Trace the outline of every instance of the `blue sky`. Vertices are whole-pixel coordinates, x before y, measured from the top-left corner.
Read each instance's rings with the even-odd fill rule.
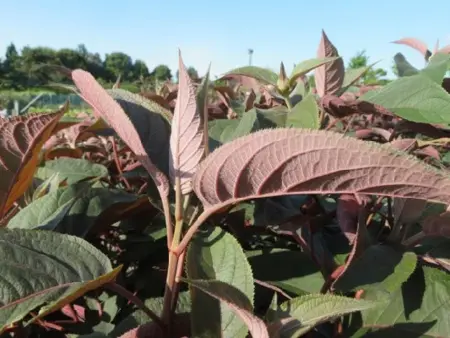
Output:
[[[210,61],[212,75],[219,75],[230,69],[248,64],[248,48],[254,49],[253,64],[277,70],[282,60],[289,72],[295,63],[315,56],[322,28],[326,33],[346,62],[359,50],[366,49],[371,61],[381,60],[380,66],[390,69],[393,55],[401,51],[417,68],[425,65],[419,53],[407,47],[393,44],[389,41],[409,36],[420,38],[432,48],[436,39],[440,39],[441,45],[450,44],[450,29],[448,18],[450,11],[450,0],[418,1],[380,0],[376,1],[336,0],[319,0],[309,1],[293,0],[271,1],[229,0],[225,1],[187,0],[132,0],[128,1],[108,0],[78,0],[74,1],[52,0],[16,0],[2,2],[0,46],[1,55],[10,42],[14,42],[19,49],[26,45],[75,48],[79,43],[84,43],[90,51],[98,52],[102,55],[115,51],[125,52],[133,58],[144,60],[150,69],[159,64],[166,64],[175,72],[177,65],[177,48],[180,48],[186,65],[196,67],[201,75],[205,72]]]

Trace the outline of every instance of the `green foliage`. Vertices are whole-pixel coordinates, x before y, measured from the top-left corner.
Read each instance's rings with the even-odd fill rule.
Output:
[[[26,47],[20,54],[11,44],[1,66],[2,84],[10,91],[57,80],[85,100],[96,114],[67,118],[68,104],[53,112],[0,119],[0,231],[1,277],[0,335],[7,337],[249,337],[332,337],[338,333],[346,337],[410,335],[419,336],[447,336],[450,292],[449,257],[450,178],[449,151],[450,97],[447,78],[450,56],[434,52],[422,70],[399,69],[400,78],[385,84],[383,72],[372,67],[363,51],[350,61],[348,69],[324,31],[317,56],[299,63],[288,77],[282,63],[279,74],[256,66],[236,68],[217,81],[209,83],[209,70],[203,79],[179,57],[178,86],[170,82],[172,71],[162,64],[150,72],[145,64],[122,53],[111,53],[103,61],[81,44],[76,50]],[[70,82],[36,66],[36,62],[62,64],[73,69]],[[126,85],[141,86],[148,78],[165,82],[157,90],[134,93]],[[126,82],[110,85],[118,76]],[[25,71],[33,76],[22,78]]]

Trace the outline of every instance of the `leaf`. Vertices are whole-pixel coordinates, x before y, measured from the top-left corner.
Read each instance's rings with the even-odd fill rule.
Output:
[[[0,209],[0,217],[4,215],[11,207],[15,201],[23,195],[31,183],[39,158],[39,154],[43,145],[51,136],[58,121],[68,109],[67,102],[59,111],[49,114],[34,114],[9,118],[0,118]]]
[[[347,193],[376,194],[384,196],[427,199],[431,202],[450,204],[450,180],[446,174],[418,160],[414,157],[394,149],[388,145],[384,146],[374,143],[360,140],[329,131],[314,131],[299,129],[280,129],[259,131],[233,141],[224,145],[209,155],[201,164],[194,177],[193,186],[197,196],[203,204],[207,212],[212,212],[228,205],[255,198],[297,194],[312,194]]]
[[[389,292],[394,292],[398,290],[405,281],[409,278],[416,268],[417,256],[411,252],[401,252],[387,245],[372,245],[350,264],[348,268],[339,277],[333,285],[335,289],[345,292],[361,289],[367,290],[370,289],[377,289]]]
[[[84,238],[95,225],[107,226],[106,217],[112,218],[126,208],[130,208],[142,202],[133,194],[126,193],[125,191],[105,188],[89,188],[78,184],[51,192],[28,205],[24,208],[11,219],[8,224],[8,228],[34,229],[51,230],[78,236]],[[148,198],[143,198],[144,203],[148,203]]]
[[[438,85],[442,84],[444,77],[448,70],[449,69],[450,55],[438,53],[433,55],[434,56],[430,58],[429,62],[425,68],[421,70],[421,73],[427,75],[431,80],[435,81]]]
[[[138,159],[149,173],[154,181],[159,191],[163,198],[168,196],[170,186],[167,178],[151,161],[133,124],[121,107],[100,85],[90,73],[80,69],[77,69],[72,72],[72,77],[75,84],[80,91],[83,99],[93,107],[97,114],[104,118],[106,122],[112,126],[122,139],[136,155]]]
[[[363,326],[369,328],[386,327],[390,327],[393,333],[406,333],[413,335],[419,334],[424,336],[441,337],[446,337],[450,331],[450,324],[448,320],[448,314],[450,310],[450,275],[447,273],[434,268],[424,266],[418,267],[414,273],[402,287],[387,297],[381,291],[371,290],[363,294],[364,299],[371,300],[379,299],[383,297],[387,300],[382,306],[363,312]]]
[[[298,295],[302,295],[306,293],[315,292],[319,293],[321,288],[325,281],[321,272],[314,262],[303,252],[276,248],[271,250],[257,250],[247,251],[247,257],[253,271],[254,278],[274,285],[288,292]],[[297,268],[293,269],[294,265]]]
[[[35,177],[42,180],[46,180],[58,173],[60,181],[66,180],[68,185],[90,178],[95,178],[106,177],[109,175],[108,170],[105,166],[84,159],[64,158],[59,158],[55,160],[46,161],[43,167],[39,167],[35,175]]]
[[[151,101],[140,95],[132,93],[122,89],[108,90],[109,95],[120,105],[131,121],[134,127],[137,132],[146,152],[150,159],[161,172],[168,174],[170,127],[169,123],[172,119],[170,111],[164,115],[155,112],[153,104],[149,104]],[[170,118],[166,115],[169,114]]]
[[[415,75],[419,73],[419,70],[418,70],[408,62],[406,58],[401,53],[397,53],[394,57],[395,66],[396,66],[398,73],[399,77],[402,77]]]
[[[177,99],[172,124],[172,129],[170,137],[169,164],[169,172],[172,183],[177,189],[178,184],[182,194],[185,195],[192,191],[191,179],[204,155],[204,149],[203,122],[197,105],[195,88],[183,63],[180,51],[179,53],[179,86]]]
[[[199,113],[202,119],[203,123],[202,129],[203,135],[203,142],[204,152],[206,156],[209,154],[208,141],[208,124],[209,118],[207,105],[208,101],[208,90],[210,86],[210,80],[209,82],[210,72],[210,64],[208,69],[197,91],[197,102]]]
[[[343,81],[341,87],[342,88],[339,92],[339,93],[343,93],[345,91],[354,84],[362,77],[363,77],[365,73],[373,67],[375,63],[371,64],[372,65],[356,68],[351,68],[346,70]]]
[[[224,74],[221,78],[222,79],[226,78],[230,75],[238,75],[247,76],[255,79],[265,84],[269,84],[276,85],[278,79],[278,75],[274,72],[268,69],[263,68],[254,66],[245,66],[238,68],[234,69]]]
[[[189,245],[186,256],[186,270],[187,278],[192,279],[217,280],[228,284],[240,290],[252,307],[254,294],[254,288],[252,270],[240,245],[234,237],[219,227],[216,227],[205,232],[198,232]],[[204,336],[210,329],[210,333],[222,332],[225,337],[245,337],[247,333],[245,326],[230,309],[211,298],[191,288],[192,308],[192,331]]]
[[[427,76],[422,74],[415,75],[398,79],[375,91],[371,91],[363,95],[359,100],[370,102],[384,107],[392,112],[396,115],[410,121],[439,124],[444,123],[450,123],[450,114],[448,114],[450,106],[450,95],[443,89],[441,85],[436,83]]]
[[[182,278],[181,280],[194,287],[199,289],[210,296],[224,303],[236,313],[247,326],[252,337],[269,338],[269,334],[265,323],[255,315],[253,313],[252,305],[244,293],[237,288],[224,282],[217,280],[195,280]],[[239,335],[232,335],[228,332],[222,331],[222,337],[246,337],[247,333]]]
[[[406,45],[420,52],[425,59],[428,60],[431,55],[431,53],[426,44],[418,39],[410,37],[406,37],[408,38],[403,38],[399,40],[393,41],[393,43]]]
[[[48,231],[13,229],[0,229],[0,256],[2,260],[2,277],[0,284],[2,290],[0,302],[0,332],[8,325],[21,320],[32,310],[45,304],[33,321],[59,309],[73,301],[89,291],[93,290],[114,279],[122,267],[113,270],[109,259],[92,245],[80,238]]]
[[[309,59],[302,62],[296,65],[292,71],[289,79],[291,88],[292,87],[294,87],[298,78],[301,77],[309,72],[314,69],[327,63],[332,62],[336,60],[341,57],[327,57],[325,58],[319,58]]]
[[[344,62],[342,58],[338,58],[333,61],[316,68],[314,76],[317,93],[321,98],[324,94],[335,95],[340,90],[343,83],[345,72]],[[323,29],[322,31],[322,37],[318,48],[317,55],[318,58],[333,57],[339,57],[338,51],[328,38]]]
[[[280,305],[277,315],[279,319],[269,325],[269,330],[272,334],[276,333],[280,338],[289,337],[300,337],[318,325],[340,317],[344,315],[373,308],[379,305],[381,302],[363,300],[328,294],[309,294],[289,300]]]
[[[319,108],[316,100],[314,94],[309,94],[304,97],[302,101],[301,101],[295,105],[290,113],[288,113],[286,123],[286,127],[303,128],[318,129],[320,128],[319,113]]]

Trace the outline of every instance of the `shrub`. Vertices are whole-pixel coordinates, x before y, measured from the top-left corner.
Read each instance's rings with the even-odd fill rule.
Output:
[[[224,74],[221,85],[209,83],[209,72],[198,85],[190,79],[180,54],[178,87],[163,86],[158,92],[135,94],[121,88],[105,89],[87,72],[76,68],[70,73],[78,94],[95,110],[93,115],[78,116],[82,121],[61,120],[69,108],[68,103],[53,113],[28,115],[1,120],[0,250],[2,259],[0,327],[4,336],[109,337],[318,337],[405,334],[409,336],[447,336],[450,287],[448,268],[450,180],[448,170],[450,94],[442,87],[450,56],[438,52],[424,69],[382,87],[354,85],[370,67],[346,71],[337,50],[323,32],[317,58],[299,63],[288,77],[282,63],[279,74],[259,67],[242,67]],[[316,73],[314,91],[305,75],[312,70]]]

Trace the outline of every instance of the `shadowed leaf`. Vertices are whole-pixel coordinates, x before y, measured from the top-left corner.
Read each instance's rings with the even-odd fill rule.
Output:
[[[84,100],[94,108],[94,110],[112,126],[122,139],[136,155],[139,160],[152,177],[162,196],[168,196],[169,190],[169,185],[167,177],[152,163],[133,124],[121,107],[100,85],[90,73],[80,69],[77,69],[72,72],[72,77],[74,82],[81,93]]]
[[[0,217],[6,213],[18,198],[22,196],[32,181],[33,177],[39,158],[39,154],[44,144],[51,136],[58,121],[68,109],[68,102],[59,111],[49,114],[35,114],[10,118],[0,118]]]
[[[234,237],[219,227],[211,228],[206,233],[200,232],[193,239],[187,251],[186,260],[186,274],[189,279],[202,280],[216,280],[227,284],[238,289],[246,297],[246,301],[252,306],[254,295],[254,288],[252,270],[240,245]],[[191,287],[192,310],[191,317],[193,334],[204,337],[209,336],[215,336],[221,333],[226,337],[246,338],[247,332],[246,326],[238,319],[236,314],[225,305],[221,305],[219,301]]]
[[[319,116],[319,108],[316,100],[314,95],[309,94],[293,107],[292,111],[287,114],[286,127],[302,128],[319,129],[320,125]]]
[[[97,178],[109,176],[108,169],[104,166],[100,164],[94,163],[84,159],[64,158],[60,158],[55,160],[46,161],[44,167],[39,167],[34,177],[45,181],[56,173],[58,173],[61,180],[67,180],[67,184],[72,184],[85,179],[97,177]]]
[[[332,132],[297,129],[285,129],[281,129],[259,131],[226,144],[211,154],[201,164],[194,177],[194,190],[206,209],[213,210],[248,199],[294,194],[358,193],[397,197],[412,197],[450,204],[450,179],[445,173],[421,162],[414,157],[386,146],[366,141],[362,141]]]
[[[204,155],[203,120],[197,105],[195,88],[183,63],[180,51],[179,53],[179,85],[178,94],[172,124],[172,129],[170,137],[169,168],[170,178],[174,186],[177,186],[176,180],[179,179],[180,188],[182,194],[187,194],[192,191],[191,179],[197,167]]]
[[[333,95],[337,93],[341,87],[344,79],[345,71],[344,63],[342,58],[338,58],[338,59],[316,68],[314,76],[317,93],[321,98],[325,94]],[[317,55],[318,58],[335,57],[339,56],[337,49],[331,42],[323,30],[322,31],[322,37],[318,48]]]
[[[2,277],[0,284],[2,291],[0,302],[0,331],[7,325],[20,320],[32,310],[39,306],[46,304],[33,320],[61,308],[87,292],[96,288],[114,279],[122,267],[113,270],[109,259],[92,245],[80,238],[47,231],[12,229],[0,229],[0,250],[2,262]]]
[[[199,289],[210,296],[223,302],[234,311],[247,326],[252,337],[265,338],[270,338],[265,323],[255,315],[253,314],[253,310],[251,302],[248,299],[240,290],[229,284],[216,280],[192,280],[183,278],[182,280],[191,286]],[[233,334],[225,337],[235,337]]]
[[[398,72],[398,76],[401,77],[409,76],[418,74],[419,70],[417,69],[409,63],[405,57],[401,53],[397,53],[394,57],[395,66],[396,66]]]
[[[362,300],[329,294],[308,294],[310,295],[301,296],[287,301],[281,305],[277,312],[278,320],[269,324],[269,330],[272,335],[282,338],[287,337],[297,338],[302,336],[313,328],[318,325],[340,317],[344,315],[373,308],[380,304],[378,302]]]

